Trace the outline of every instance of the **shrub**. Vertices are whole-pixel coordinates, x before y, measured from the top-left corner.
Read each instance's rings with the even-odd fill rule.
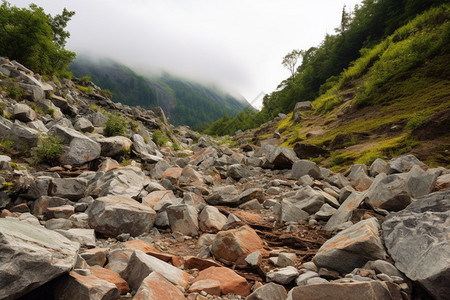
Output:
[[[128,123],[126,119],[123,117],[117,114],[108,114],[108,119],[105,124],[104,133],[105,135],[109,137],[111,136],[124,135],[127,128]]]
[[[13,99],[18,100],[22,98],[24,93],[22,89],[16,84],[13,85],[8,87],[7,86],[6,92],[7,96]]]
[[[5,138],[1,138],[0,141],[0,146],[6,149],[6,150],[10,150],[11,149],[13,144],[14,144],[14,142]]]
[[[136,133],[139,131],[139,124],[133,121],[130,121],[129,124],[132,131]]]
[[[88,94],[92,93],[93,91],[92,87],[86,87],[79,85],[77,85],[77,88],[81,91]]]
[[[165,144],[171,140],[163,133],[159,130],[155,130],[152,135],[152,139],[158,146],[162,146],[167,145]]]
[[[83,84],[87,84],[91,79],[90,76],[83,76],[83,77],[79,79],[79,82]]]
[[[49,134],[41,138],[35,153],[35,163],[47,163],[53,165],[58,161],[60,156],[62,153],[62,141],[60,137]]]

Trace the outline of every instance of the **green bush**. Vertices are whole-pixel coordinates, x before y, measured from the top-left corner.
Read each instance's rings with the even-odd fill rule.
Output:
[[[155,130],[152,135],[152,138],[153,142],[159,146],[165,146],[168,141],[169,143],[170,139],[166,135],[159,130]]]
[[[111,136],[124,135],[127,128],[128,124],[127,120],[123,117],[117,114],[108,114],[108,119],[105,124],[104,132],[105,136],[109,137]]]
[[[93,88],[91,87],[87,87],[79,85],[77,85],[77,88],[81,91],[85,93],[89,94],[93,92]]]
[[[7,86],[6,92],[7,96],[13,99],[18,100],[22,98],[24,93],[22,89],[16,84],[13,85],[8,87]]]
[[[90,76],[86,76],[88,75],[81,77],[79,80],[79,82],[83,84],[87,84],[91,79]]]
[[[47,163],[53,165],[58,162],[59,158],[62,153],[62,141],[60,137],[49,134],[41,138],[37,147],[35,155],[35,163]]]

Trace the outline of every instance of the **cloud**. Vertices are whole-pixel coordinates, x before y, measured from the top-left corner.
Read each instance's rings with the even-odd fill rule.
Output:
[[[242,94],[250,101],[262,91],[271,93],[281,81],[289,76],[289,72],[281,66],[282,57],[293,49],[306,49],[319,44],[327,33],[334,33],[333,28],[339,24],[342,7],[346,2],[348,8],[361,1],[354,0],[320,0],[316,1],[294,0],[101,0],[32,0],[16,0],[13,4],[26,7],[31,1],[53,14],[60,13],[64,7],[76,12],[68,26],[71,36],[66,48],[79,52],[89,52],[110,57],[145,71],[156,71],[161,69],[180,75],[204,81],[214,82],[227,88],[236,90]]]

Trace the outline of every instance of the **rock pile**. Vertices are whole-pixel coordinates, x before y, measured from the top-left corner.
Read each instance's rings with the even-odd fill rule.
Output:
[[[2,115],[0,119],[1,138],[12,142],[11,148],[0,147],[8,155],[0,155],[0,299],[123,299],[250,299],[268,300],[325,299],[364,299],[413,299],[419,296],[445,299],[449,296],[450,170],[443,168],[430,168],[410,154],[387,161],[377,159],[371,166],[355,165],[346,174],[334,173],[300,157],[292,150],[284,147],[243,145],[240,150],[215,145],[210,138],[201,137],[187,128],[173,129],[162,114],[114,103],[90,82],[92,92],[86,93],[76,88],[77,80],[46,81],[17,63],[0,59],[1,86],[19,85],[28,100],[18,103],[1,91]],[[30,152],[47,132],[59,136],[64,145],[64,151],[55,167],[31,164]],[[127,131],[124,136],[110,138],[103,135],[105,116],[102,111],[119,112],[138,123],[138,132]],[[152,133],[157,130],[173,132],[172,141],[181,146],[179,151],[151,143]]]

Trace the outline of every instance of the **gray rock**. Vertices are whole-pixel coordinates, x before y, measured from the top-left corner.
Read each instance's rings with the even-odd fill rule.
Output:
[[[80,165],[95,159],[100,156],[101,149],[100,144],[87,137],[73,129],[63,127],[59,125],[56,125],[51,128],[50,132],[51,132],[58,136],[62,139],[64,144],[68,146],[68,150],[62,155],[61,160],[62,164],[76,165]]]
[[[142,172],[140,168],[134,167],[123,167],[118,169],[114,169],[107,172],[99,172],[89,181],[86,193],[88,195],[101,197],[109,195],[113,195],[123,197],[128,197],[132,198],[137,197],[140,193],[150,182],[149,178]]]
[[[135,250],[131,256],[127,266],[123,273],[123,277],[129,284],[132,291],[136,291],[139,287],[146,276],[153,272],[157,272],[173,284],[182,288],[182,289],[186,288],[189,282],[190,276],[189,274],[167,263],[152,256],[146,254],[139,250]]]
[[[403,176],[397,174],[387,175],[381,172],[375,179],[373,183],[367,191],[365,202],[373,208],[376,209],[382,209],[390,211],[398,211],[404,209],[407,205],[411,203],[411,199],[407,183]]]
[[[79,244],[71,242],[65,237],[54,231],[46,229],[44,227],[13,219],[0,219],[0,259],[0,297],[3,299],[15,299],[21,296],[63,274],[71,270],[74,266],[79,248]]]
[[[296,281],[297,286],[301,286],[306,285],[309,279],[316,277],[317,277],[320,275],[316,272],[312,271],[308,271],[299,275]]]
[[[379,174],[383,173],[388,174],[389,170],[389,165],[387,162],[380,158],[377,158],[371,165],[369,169],[369,173],[371,177],[375,177]]]
[[[227,176],[233,178],[233,179],[238,181],[242,178],[247,178],[251,176],[251,172],[250,171],[245,165],[241,164],[232,164],[234,165],[230,165],[227,171]]]
[[[37,102],[43,100],[45,97],[45,93],[42,87],[35,85],[23,83],[19,82],[18,84],[20,88],[22,88],[24,92],[30,96],[32,100],[32,101]]]
[[[450,287],[447,283],[450,276],[450,243],[448,237],[450,234],[450,191],[444,191],[446,192],[434,193],[415,201],[403,210],[397,213],[390,214],[383,223],[383,235],[386,247],[397,268],[412,280],[420,283],[432,295],[437,299],[447,299],[450,292]]]
[[[278,255],[276,263],[277,266],[280,267],[295,266],[295,265],[297,261],[297,257],[295,253],[285,253],[283,252]]]
[[[275,147],[266,154],[267,162],[266,161],[267,165],[269,168],[280,169],[291,169],[294,162],[298,161],[298,158],[293,150],[285,147]]]
[[[32,121],[36,119],[36,114],[34,110],[27,105],[20,103],[16,103],[13,108],[13,112],[14,118],[26,123]]]
[[[84,132],[90,132],[94,131],[94,127],[92,123],[87,119],[83,117],[80,117],[75,121],[74,126],[73,124],[75,130],[78,130]]]
[[[60,117],[62,118],[55,118],[49,122],[46,123],[46,127],[49,129],[53,129],[51,128],[58,125],[65,128],[69,128],[73,129],[73,127],[72,122],[68,119],[64,117]]]
[[[12,146],[14,149],[23,150],[29,149],[37,146],[39,135],[38,131],[22,125],[17,123],[13,123],[6,119],[0,116],[0,136],[15,143]]]
[[[129,139],[123,136],[112,136],[114,137],[109,137],[96,139],[96,141],[100,144],[101,148],[101,155],[104,156],[115,157],[113,156],[121,155],[125,153],[129,153],[131,149],[132,141]]]
[[[336,209],[328,204],[326,203],[324,204],[323,204],[319,211],[315,213],[316,218],[319,220],[328,220],[331,216],[337,212],[337,209]]]
[[[379,234],[380,226],[376,218],[372,218],[359,222],[340,232],[323,244],[313,259],[314,263],[319,267],[323,267],[335,270],[344,273],[348,273],[357,267],[362,267],[368,260],[384,259],[386,255],[382,241]]]
[[[386,261],[382,260],[376,260],[374,261],[370,261],[365,264],[363,268],[373,270],[378,274],[382,273],[391,276],[403,277],[403,275],[399,272],[397,268],[390,263]]]
[[[255,267],[261,264],[262,258],[262,256],[261,251],[255,251],[246,256],[245,261],[246,261],[248,265]]]
[[[36,121],[29,122],[28,121],[27,126],[32,129],[34,129],[38,131],[43,133],[47,133],[48,131],[47,127],[44,124],[41,120],[34,120]]]
[[[296,179],[298,179],[305,175],[310,175],[312,178],[317,179],[321,179],[322,177],[321,171],[317,164],[311,161],[302,159],[302,160],[297,161],[293,164],[292,169],[292,177]]]
[[[73,201],[76,201],[84,197],[87,185],[86,181],[82,179],[78,178],[52,178],[49,185],[48,190],[48,195],[56,197],[66,198]]]
[[[288,284],[295,280],[299,275],[299,271],[293,266],[289,266],[284,268],[272,270],[267,273],[266,276],[268,282],[275,282],[281,284]]]
[[[67,205],[71,203],[68,199],[59,197],[47,196],[42,196],[37,199],[37,200],[33,202],[32,209],[33,214],[36,215],[42,215],[46,214],[49,208],[54,207],[59,207],[65,205]]]
[[[438,176],[438,174],[429,170],[425,171],[416,164],[408,173],[407,179],[406,179],[410,194],[414,198],[419,198],[424,196],[430,193],[433,189],[436,183]]]
[[[389,163],[390,171],[390,173],[401,173],[406,172],[412,169],[412,167],[416,165],[420,167],[425,170],[429,168],[422,162],[413,155],[410,154],[408,155],[401,156],[391,159]]]
[[[199,216],[199,225],[200,229],[204,232],[211,232],[215,233],[221,230],[223,227],[227,222],[227,217],[221,213],[220,212],[216,207],[212,206],[205,206],[201,212]]]
[[[51,219],[46,221],[44,227],[50,230],[54,230],[59,229],[66,230],[72,228],[73,224],[70,220],[61,218],[57,218],[55,219]]]
[[[308,213],[300,208],[294,203],[287,199],[283,199],[281,203],[281,208],[279,217],[279,221],[280,223],[295,222],[299,223],[308,219],[309,215]]]
[[[128,233],[132,236],[137,236],[150,231],[153,226],[156,216],[156,212],[152,209],[134,200],[127,198],[112,196],[105,197],[101,197],[96,199],[86,212],[90,218],[88,220],[90,227],[103,234],[110,237],[115,237],[122,233]]]
[[[11,171],[12,170],[11,163],[11,158],[8,156],[4,155],[0,155],[0,170],[7,170]]]
[[[198,214],[196,209],[192,206],[188,205],[172,205],[167,208],[167,214],[172,232],[179,232],[185,235],[190,236],[198,236],[199,234]]]
[[[270,283],[266,284],[256,289],[255,291],[245,298],[245,300],[285,300],[287,297],[287,293],[285,288],[281,285],[274,283]]]
[[[294,108],[294,111],[305,111],[312,110],[312,106],[310,101],[304,101],[300,102],[297,102]]]
[[[85,247],[92,248],[96,246],[96,241],[95,236],[94,229],[89,229],[71,228],[73,229],[63,230],[60,229],[56,231],[70,240],[74,242],[78,242],[81,246]]]
[[[162,174],[169,168],[170,168],[170,164],[166,161],[165,160],[161,160],[156,163],[153,168],[150,172],[150,177],[155,180],[159,180],[162,178]]]
[[[232,185],[225,185],[227,186],[222,186],[214,187],[211,192],[209,198],[208,196],[205,200],[208,204],[215,205],[225,205],[236,206],[240,204],[241,202],[239,198],[238,192],[236,188]]]

